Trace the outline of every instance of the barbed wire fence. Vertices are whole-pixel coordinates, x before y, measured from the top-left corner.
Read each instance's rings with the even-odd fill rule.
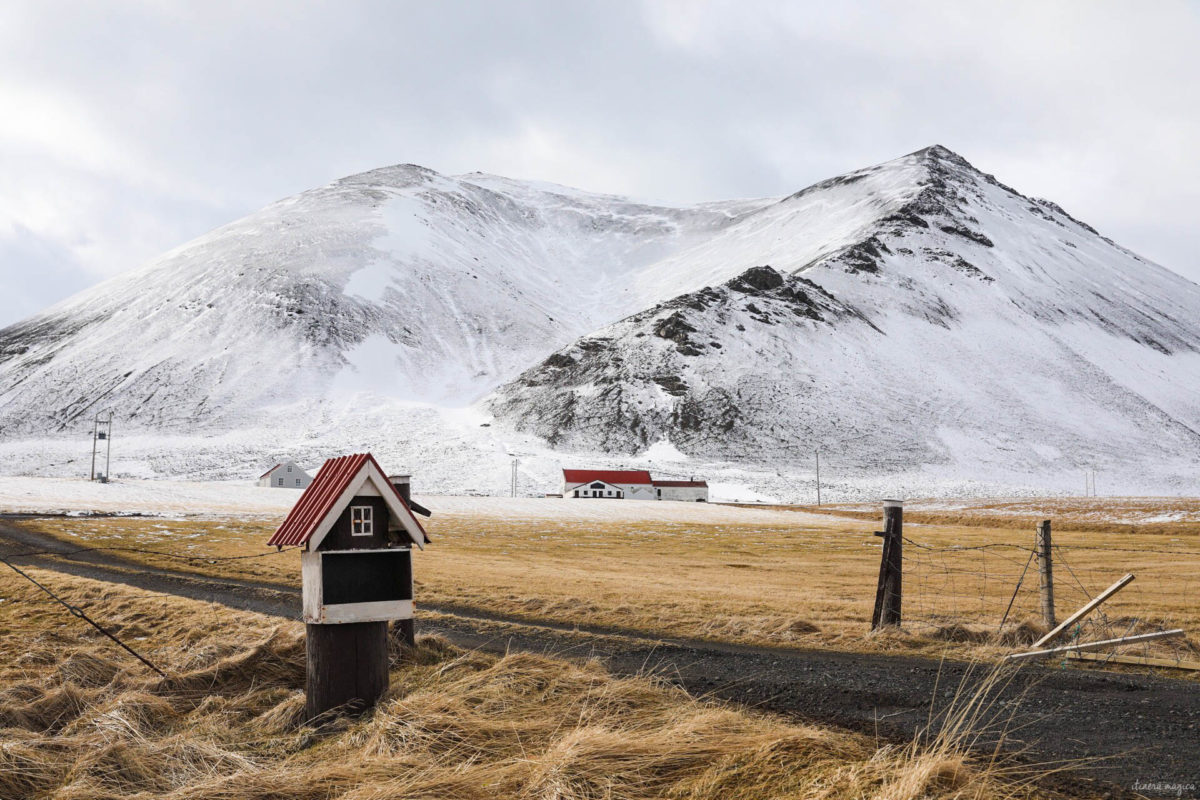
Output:
[[[916,634],[943,639],[995,644],[1014,650],[1026,650],[1049,629],[1042,615],[1041,580],[1035,536],[1032,523],[1027,542],[1002,541],[956,545],[935,544],[904,536],[904,627]],[[1183,546],[1111,547],[1101,544],[1052,545],[1054,605],[1059,623],[1129,572],[1137,579],[1056,638],[1056,646],[1123,638],[1184,627],[1191,634],[1200,620],[1200,551]],[[1200,661],[1200,649],[1191,635],[1180,638],[1142,642],[1071,658],[1117,662],[1140,658],[1150,665],[1189,667]],[[1023,536],[1014,530],[1014,540]]]

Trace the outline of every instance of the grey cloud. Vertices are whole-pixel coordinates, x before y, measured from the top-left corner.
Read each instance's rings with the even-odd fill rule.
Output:
[[[961,3],[547,2],[133,3],[15,3],[0,15],[0,104],[8,85],[58,104],[80,118],[97,145],[91,159],[67,158],[72,139],[37,154],[37,170],[0,128],[0,166],[10,178],[0,201],[0,231],[21,224],[80,263],[76,288],[124,269],[273,200],[351,173],[397,162],[417,162],[445,172],[489,171],[674,202],[789,193],[816,180],[941,142],[1022,191],[1050,198],[1124,244],[1198,280],[1197,194],[1200,170],[1189,143],[1200,139],[1198,6],[1176,1],[1140,7],[1103,3]],[[55,218],[46,208],[57,187],[74,193]],[[0,325],[28,312],[0,298]],[[20,283],[20,264],[0,262],[5,284]],[[0,115],[21,115],[22,108],[0,108]]]
[[[48,306],[65,298],[90,282],[88,274],[68,249],[54,241],[46,239],[23,227],[18,227],[0,240],[0,304],[12,314],[13,321],[36,313]]]

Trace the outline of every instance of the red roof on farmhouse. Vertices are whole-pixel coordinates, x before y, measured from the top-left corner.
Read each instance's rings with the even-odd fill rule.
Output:
[[[278,468],[283,465],[280,463],[278,463],[259,476],[259,479],[265,477]]]
[[[563,471],[565,484],[580,484],[595,481],[600,481],[611,484],[651,484],[652,480],[649,472],[642,470],[599,470],[565,469]]]
[[[267,545],[284,546],[295,546],[307,543],[320,524],[353,479],[367,462],[373,464],[381,475],[387,476],[369,452],[330,459],[321,467],[316,478],[303,493],[283,522],[270,539]],[[419,521],[413,516],[407,503],[390,482],[385,481],[388,487],[382,491],[391,490],[422,533],[426,542],[430,541]]]
[[[654,480],[652,484],[656,487],[681,488],[692,487],[700,487],[707,488],[707,482],[703,480],[698,481],[670,480]]]

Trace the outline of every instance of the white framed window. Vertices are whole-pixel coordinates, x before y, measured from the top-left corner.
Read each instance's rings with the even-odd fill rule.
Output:
[[[297,478],[295,481],[295,483],[297,487],[301,486],[301,479]]]
[[[351,533],[355,536],[368,536],[373,535],[373,510],[371,506],[351,506]]]
[[[292,467],[293,466],[289,465],[286,467],[286,471],[289,473],[293,472],[292,471]]]
[[[283,486],[284,484],[284,480],[282,477],[278,478],[278,486]]]

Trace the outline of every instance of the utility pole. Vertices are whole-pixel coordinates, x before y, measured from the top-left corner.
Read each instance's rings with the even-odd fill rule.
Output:
[[[98,424],[98,413],[94,420],[93,437],[93,444],[90,475],[89,481],[95,481],[95,464],[97,444]]]
[[[94,416],[93,439],[90,480],[94,481],[97,479],[96,462],[99,441],[106,441],[105,462],[104,472],[100,473],[101,482],[108,482],[110,471],[113,411],[109,411],[107,417],[102,420],[100,411]]]
[[[511,484],[511,496],[515,499],[517,492],[518,468],[519,459],[513,459],[512,463]]]
[[[817,506],[821,506],[821,494],[820,471],[820,456],[819,449],[816,453],[816,484]]]

